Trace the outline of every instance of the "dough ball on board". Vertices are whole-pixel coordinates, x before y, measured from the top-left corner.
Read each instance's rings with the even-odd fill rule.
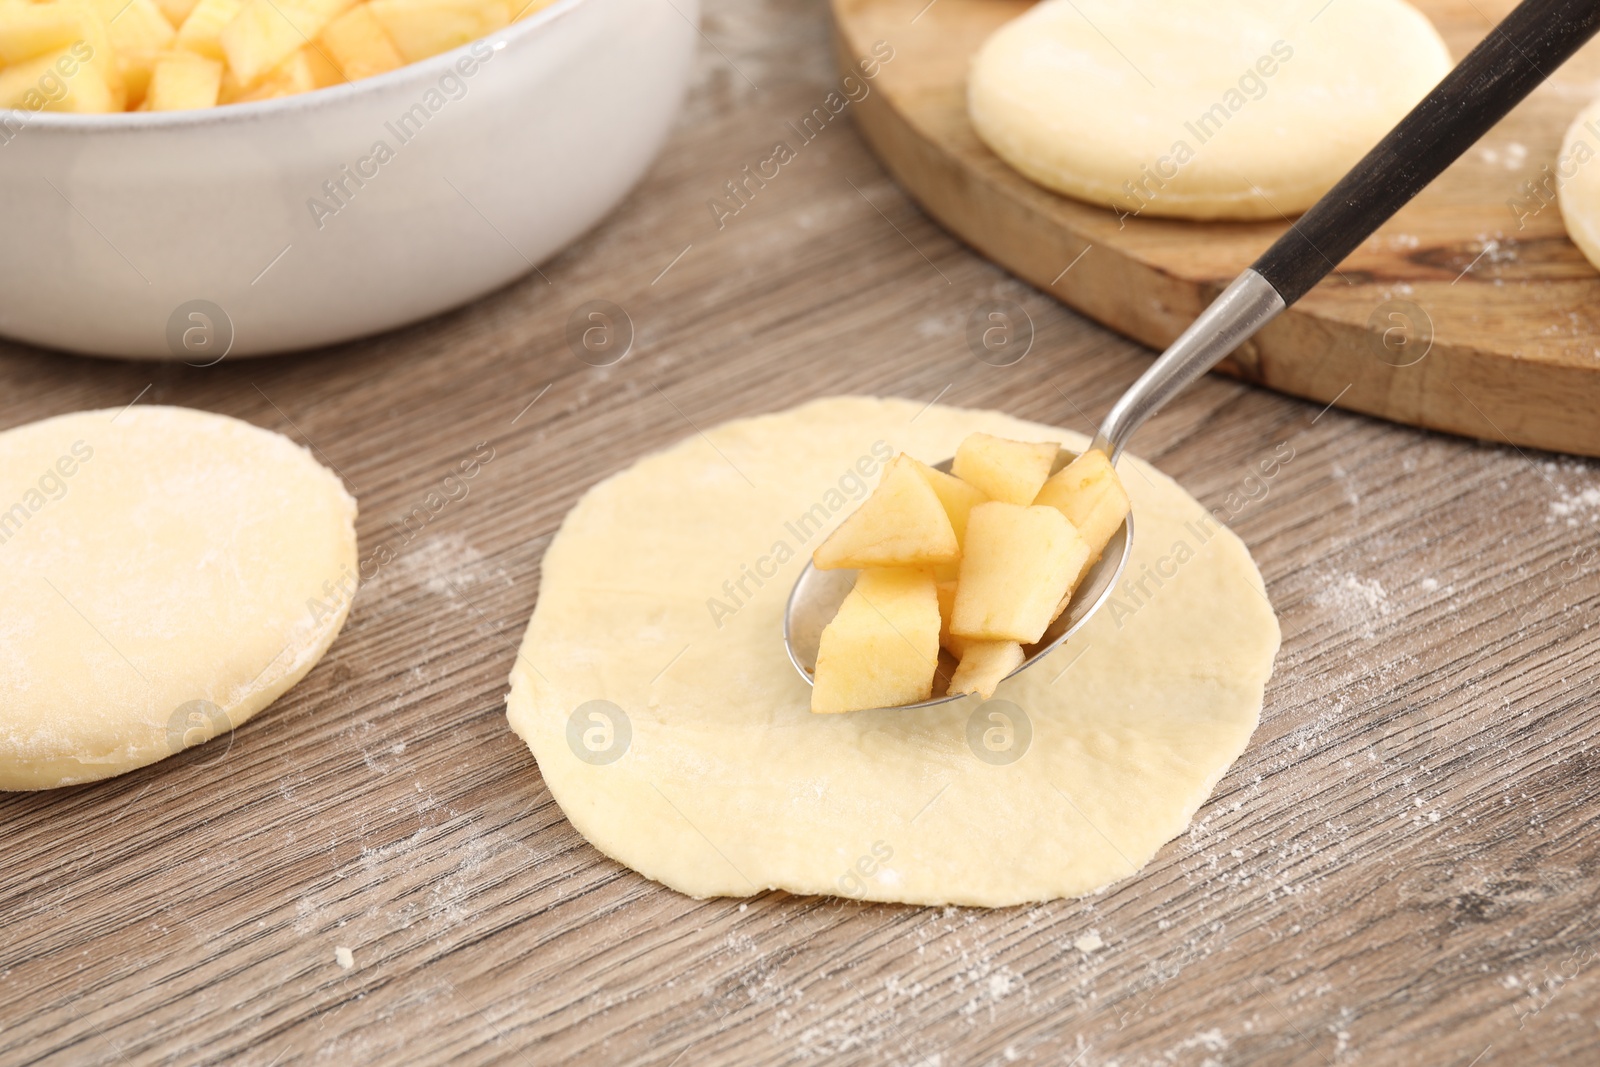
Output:
[[[1400,0],[1047,0],[994,32],[975,57],[969,79],[969,113],[980,138],[1008,164],[1044,187],[1118,212],[1197,219],[1277,219],[1307,210],[1452,68],[1449,51],[1426,17]]]
[[[570,512],[543,559],[540,595],[511,678],[508,719],[536,756],[542,778],[574,826],[601,852],[690,896],[746,896],[770,888],[912,903],[1001,906],[1085,894],[1133,875],[1189,821],[1252,736],[1279,641],[1278,623],[1244,544],[1170,479],[1130,456],[1118,462],[1137,520],[1133,559],[1113,598],[1071,642],[1000,687],[993,701],[970,698],[919,711],[889,709],[817,716],[783,648],[782,611],[793,580],[811,551],[860,502],[898,450],[930,463],[948,457],[971,431],[1083,448],[1082,435],[1000,415],[902,400],[846,397],[725,424],[652,455],[591,489]]]
[[[355,503],[337,477],[289,439],[231,418],[176,407],[134,406],[65,415],[0,432],[0,670],[0,789],[42,789],[105,778],[144,766],[245,722],[308,673],[336,637],[347,615],[356,583]]]
[[[1595,160],[1600,154],[1600,100],[1596,100],[1576,117],[1565,135],[1560,155],[1555,166],[1561,214],[1569,236],[1593,266],[1600,270],[1600,163]]]

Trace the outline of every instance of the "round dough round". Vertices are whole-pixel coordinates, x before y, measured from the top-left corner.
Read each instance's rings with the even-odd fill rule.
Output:
[[[539,600],[511,677],[508,719],[536,756],[543,778],[575,827],[602,851],[643,874],[693,896],[743,896],[770,889],[911,903],[1001,906],[1088,893],[1133,874],[1184,827],[1252,735],[1280,636],[1276,620],[1245,546],[1168,478],[1136,459],[1119,462],[1136,517],[1135,553],[1117,598],[1064,647],[1004,685],[988,705],[971,698],[926,710],[814,715],[780,638],[784,599],[806,556],[856,505],[896,450],[930,462],[947,458],[971,431],[1084,447],[1083,436],[1008,417],[893,399],[839,398],[724,425],[641,461],[589,491],[569,514],[544,557]]]
[[[1569,236],[1592,265],[1600,270],[1600,167],[1589,166],[1600,150],[1600,99],[1582,111],[1574,120],[1565,135],[1556,170],[1558,195],[1561,214]]]
[[[1167,0],[1161,3],[1114,0],[1046,0],[995,32],[976,55],[969,78],[969,113],[979,136],[1008,164],[1041,185],[1090,203],[1136,214],[1204,219],[1275,219],[1307,210],[1452,68],[1448,50],[1426,17],[1402,0],[1305,0]]]
[[[355,503],[337,478],[289,439],[231,418],[176,407],[138,406],[66,415],[0,432],[0,628],[0,789],[41,789],[95,780],[143,766],[244,722],[304,677],[331,644],[348,613],[356,582]]]

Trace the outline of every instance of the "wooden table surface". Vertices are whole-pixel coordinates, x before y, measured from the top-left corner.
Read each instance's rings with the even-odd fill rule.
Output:
[[[1591,1064],[1600,1035],[1600,753],[1600,627],[1600,464],[1389,425],[1213,377],[1197,385],[1143,431],[1133,446],[1231,519],[1258,559],[1285,633],[1259,732],[1193,824],[1136,878],[1089,899],[994,911],[880,906],[769,893],[744,901],[686,899],[608,861],[571,830],[502,713],[513,648],[538,597],[540,554],[583,490],[641,455],[718,421],[838,393],[879,393],[990,408],[1086,430],[1149,361],[1149,352],[1091,325],[981,260],[930,224],[884,176],[844,114],[803,147],[785,125],[822,103],[835,78],[822,3],[710,1],[692,94],[662,158],[616,215],[533,276],[440,320],[333,351],[201,369],[94,361],[0,345],[0,428],[83,408],[166,402],[225,412],[312,444],[360,498],[363,552],[378,544],[479,441],[495,448],[485,471],[361,590],[345,632],[303,684],[232,736],[99,785],[0,798],[0,1064],[191,1063],[816,1064]],[[593,298],[624,307],[636,332],[629,356],[605,369],[578,360],[564,338],[568,315]],[[1020,363],[993,367],[968,346],[968,317],[1000,300],[1025,308],[1035,339]],[[797,156],[719,228],[706,203],[783,138]],[[1245,482],[1255,463],[1288,441],[1295,456],[1269,483]]]

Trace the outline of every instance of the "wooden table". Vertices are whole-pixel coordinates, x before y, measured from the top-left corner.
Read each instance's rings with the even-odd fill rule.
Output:
[[[178,1063],[834,1064],[1592,1064],[1600,1023],[1600,748],[1600,535],[1600,466],[1417,431],[1209,378],[1163,413],[1134,444],[1210,506],[1225,506],[1256,461],[1289,441],[1295,459],[1232,519],[1263,569],[1285,636],[1259,733],[1187,834],[1164,849],[1141,876],[1091,899],[996,911],[879,906],[768,893],[747,901],[686,899],[606,860],[568,826],[501,710],[515,644],[537,599],[541,552],[579,493],[640,455],[716,422],[829,394],[876,392],[1006,411],[1087,430],[1150,357],[978,259],[922,218],[867,154],[846,115],[829,125],[719,229],[707,203],[825,97],[835,76],[822,4],[743,6],[711,0],[693,94],[664,156],[616,216],[530,278],[438,321],[333,351],[197,369],[94,361],[0,346],[0,427],[86,408],[167,402],[226,412],[311,443],[360,496],[362,546],[375,546],[477,442],[492,442],[496,458],[360,593],[345,633],[302,685],[231,737],[102,784],[0,800],[0,1064]],[[620,304],[637,333],[628,358],[606,369],[579,362],[564,340],[568,314],[591,298]],[[989,366],[968,347],[967,317],[990,301],[1013,301],[1032,317],[1034,346],[1015,366]]]

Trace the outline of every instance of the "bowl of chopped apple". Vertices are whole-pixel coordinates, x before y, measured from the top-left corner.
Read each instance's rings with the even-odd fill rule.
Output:
[[[667,135],[686,85],[696,39],[697,0],[83,0],[0,0],[0,265],[0,335],[72,352],[126,358],[179,359],[196,364],[326,345],[395,327],[456,307],[529,272],[611,210],[642,175]]]

